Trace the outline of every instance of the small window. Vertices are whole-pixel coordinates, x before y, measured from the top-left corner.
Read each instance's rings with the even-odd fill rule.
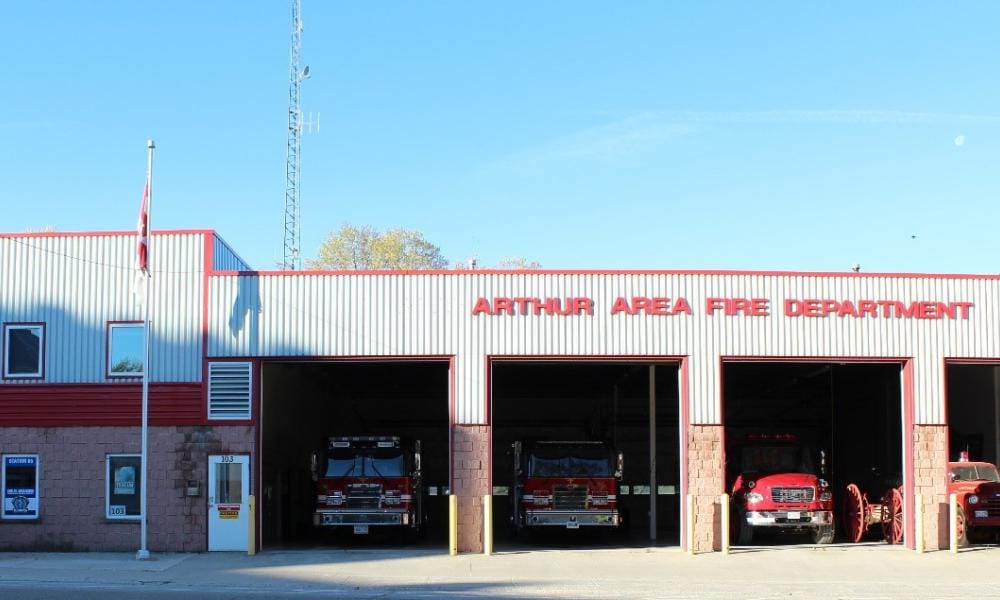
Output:
[[[6,520],[33,520],[39,518],[39,462],[38,455],[14,454],[3,455],[2,477],[3,499],[3,507],[2,518]]]
[[[134,377],[143,375],[144,365],[144,328],[142,323],[113,323],[109,325],[108,372],[108,377]]]
[[[141,457],[137,455],[107,455],[107,471],[106,518],[111,519],[139,519],[141,515]]]
[[[4,378],[39,378],[43,376],[44,337],[44,324],[6,324],[4,328]]]

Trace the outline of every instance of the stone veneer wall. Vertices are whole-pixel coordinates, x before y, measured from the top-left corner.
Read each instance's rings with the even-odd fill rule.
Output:
[[[946,475],[948,458],[947,453],[947,442],[948,428],[944,425],[915,425],[913,431],[913,450],[915,494],[922,494],[923,524],[925,549],[934,550],[949,548],[949,524],[948,499]]]
[[[451,487],[452,493],[458,496],[458,548],[460,552],[483,552],[483,530],[482,498],[489,490],[490,427],[485,425],[454,425],[452,432],[452,461],[453,466]]]
[[[723,427],[719,425],[690,425],[688,431],[688,492],[694,496],[694,527],[693,546],[694,552],[708,552],[721,549],[721,517],[719,499],[724,489],[723,442]]]
[[[84,550],[123,551],[138,550],[140,542],[140,524],[136,521],[118,521],[105,519],[107,454],[138,454],[141,446],[140,427],[52,427],[0,428],[0,453],[19,453],[38,454],[40,465],[40,520],[28,522],[0,521],[0,550]],[[250,426],[177,426],[150,428],[147,492],[148,516],[148,548],[152,551],[207,551],[207,454],[254,453],[254,429]],[[201,494],[195,498],[184,495],[188,480],[200,481]]]

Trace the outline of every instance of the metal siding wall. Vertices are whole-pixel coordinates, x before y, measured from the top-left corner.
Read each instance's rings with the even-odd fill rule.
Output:
[[[0,237],[0,321],[45,321],[45,378],[41,380],[17,380],[12,383],[106,383],[107,321],[142,320],[141,306],[134,300],[132,289],[135,276],[135,236],[127,234],[89,235]],[[202,234],[154,234],[150,249],[154,296],[151,315],[153,340],[151,372],[154,382],[193,382],[201,379],[201,307],[204,245]]]
[[[216,271],[252,271],[251,267],[238,255],[234,252],[230,246],[216,234],[213,233],[213,260],[212,269]]]
[[[917,423],[941,423],[944,419],[943,358],[948,357],[1000,357],[997,335],[1000,281],[994,279],[867,276],[838,276],[742,274],[629,274],[501,273],[496,272],[416,275],[310,274],[295,276],[212,276],[210,356],[456,356],[456,417],[461,424],[485,421],[485,362],[489,355],[584,356],[689,356],[691,423],[720,423],[720,357],[777,357],[898,358],[913,357]],[[975,304],[969,320],[827,317],[785,317],[783,301],[789,299],[936,301],[969,301]],[[470,316],[475,300],[479,297],[590,297],[596,302],[594,316]],[[610,315],[612,301],[618,296],[685,297],[692,306],[693,316]],[[706,315],[705,302],[709,297],[770,298],[770,317]]]

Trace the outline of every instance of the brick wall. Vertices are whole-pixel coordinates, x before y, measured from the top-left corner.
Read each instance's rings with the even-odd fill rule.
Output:
[[[33,522],[0,521],[0,550],[137,550],[140,542],[140,524],[136,522],[112,521],[105,518],[107,454],[139,453],[141,443],[139,427],[63,427],[27,428],[0,428],[0,452],[39,454],[41,520]],[[152,551],[207,551],[207,454],[252,452],[254,435],[251,426],[220,427],[184,426],[180,427],[151,427],[149,431],[149,457],[147,491],[148,515],[148,548]],[[201,496],[186,497],[187,480],[198,480],[201,486]]]
[[[915,494],[922,494],[923,522],[925,549],[934,550],[947,548],[949,544],[948,515],[948,500],[946,474],[947,466],[947,425],[915,425],[913,432],[913,448]]]
[[[488,484],[489,468],[489,426],[481,425],[454,425],[452,432],[452,457],[453,465],[451,491],[458,496],[458,547],[460,552],[483,552],[483,530],[482,497],[489,492]]]
[[[693,547],[695,552],[708,552],[721,549],[721,518],[719,498],[724,488],[724,474],[722,450],[723,427],[719,425],[690,425],[688,432],[688,452],[689,492],[694,496],[694,526]]]

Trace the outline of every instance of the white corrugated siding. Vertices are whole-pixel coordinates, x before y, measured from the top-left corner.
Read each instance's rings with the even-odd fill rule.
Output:
[[[253,269],[220,237],[216,234],[212,234],[213,244],[213,263],[212,268],[216,271],[249,271]]]
[[[477,423],[485,419],[485,359],[489,355],[689,356],[691,422],[718,423],[720,419],[719,356],[913,358],[917,423],[943,423],[943,358],[948,357],[1000,357],[997,310],[1000,280],[967,278],[730,274],[624,273],[602,274],[552,273],[486,273],[407,275],[312,274],[288,276],[219,276],[210,278],[210,356],[354,356],[455,355],[457,419],[462,423]],[[967,301],[975,303],[970,320],[951,320],[784,317],[783,299],[805,299],[931,301]],[[596,303],[594,316],[471,316],[474,301],[479,297],[590,297]],[[610,315],[611,304],[617,296],[685,297],[692,306],[693,316]],[[705,315],[705,299],[712,297],[770,298],[770,317]]]
[[[45,321],[45,379],[36,383],[88,383],[105,382],[107,321],[142,320],[141,306],[133,298],[135,239],[134,234],[80,235],[22,237],[0,235],[0,322]],[[153,275],[151,374],[154,381],[188,382],[201,380],[201,343],[203,264],[203,234],[186,234],[154,234],[151,244],[150,258]]]

